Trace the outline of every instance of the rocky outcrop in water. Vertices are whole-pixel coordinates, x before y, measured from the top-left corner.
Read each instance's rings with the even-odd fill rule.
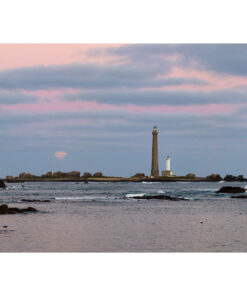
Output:
[[[136,173],[136,174],[131,177],[135,177],[140,178],[145,178],[146,177],[144,173]]]
[[[48,202],[52,202],[50,200],[46,200],[32,199],[22,199],[23,202],[46,202],[47,203]]]
[[[78,171],[65,172],[57,171],[58,172],[54,172],[52,175],[52,177],[57,177],[59,178],[64,177],[75,177],[79,178],[80,176],[80,172]],[[50,173],[49,171],[48,173]]]
[[[103,173],[101,172],[97,172],[93,174],[93,177],[103,177]]]
[[[92,177],[92,174],[89,172],[84,172],[83,177],[84,178],[88,178]]]
[[[184,177],[189,178],[195,178],[197,176],[193,173],[189,173]]]
[[[225,186],[221,188],[215,193],[245,193],[246,191],[246,189],[239,187]]]
[[[240,199],[247,199],[247,195],[237,195],[235,196],[231,196],[231,198]]]
[[[0,179],[0,188],[6,188],[6,186],[3,180]]]
[[[242,182],[247,180],[242,176],[244,175],[237,175],[239,176],[229,175],[231,174],[227,175],[224,177],[224,181],[230,182],[235,181]]]
[[[38,212],[38,210],[34,208],[30,207],[22,209],[14,207],[15,208],[9,208],[7,204],[2,204],[0,207],[0,215],[13,214],[21,213],[32,212]]]
[[[222,177],[218,174],[212,174],[208,176],[205,178],[211,181],[221,181],[222,179]]]
[[[186,200],[185,198],[178,198],[162,195],[152,195],[154,196],[146,195],[141,195],[143,196],[139,195],[141,196],[132,196],[129,198],[137,199],[152,200],[150,199],[161,200],[171,200],[173,201]]]
[[[30,173],[26,173],[24,172],[19,174],[19,179],[33,179],[37,178],[37,176]]]

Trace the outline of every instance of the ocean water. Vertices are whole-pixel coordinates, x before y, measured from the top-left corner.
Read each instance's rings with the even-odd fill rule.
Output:
[[[217,190],[223,186],[239,186],[247,188],[247,183],[229,183],[225,182],[209,183],[178,182],[174,183],[103,183],[53,182],[49,183],[33,182],[7,183],[7,189],[0,189],[1,204],[6,203],[10,206],[26,207],[31,205],[40,211],[36,213],[10,215],[0,215],[0,252],[7,252],[247,252],[247,200],[231,199],[231,194],[215,194]],[[138,200],[131,197],[145,194],[163,194],[187,199],[184,201]],[[50,203],[31,203],[23,202],[22,199],[50,199]]]

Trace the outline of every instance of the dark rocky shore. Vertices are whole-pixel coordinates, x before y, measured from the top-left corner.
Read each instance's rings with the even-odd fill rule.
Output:
[[[38,212],[38,210],[34,208],[30,207],[21,209],[16,207],[10,208],[9,208],[7,204],[4,204],[0,206],[0,215],[13,214],[23,213],[32,212]]]
[[[247,195],[234,195],[236,196],[231,196],[231,198],[236,199],[247,199]]]
[[[6,185],[4,181],[0,179],[0,188],[6,188]]]

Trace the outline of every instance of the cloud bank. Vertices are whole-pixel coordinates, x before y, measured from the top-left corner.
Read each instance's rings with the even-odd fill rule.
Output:
[[[42,174],[41,167],[45,167],[49,170],[70,170],[77,169],[83,171],[100,170],[110,175],[130,175],[139,170],[148,174],[150,169],[151,130],[153,125],[157,125],[159,130],[160,158],[163,159],[168,153],[172,156],[175,173],[180,174],[191,172],[207,175],[212,172],[227,173],[245,173],[244,160],[247,142],[245,138],[247,113],[247,45],[241,44],[234,45],[228,44],[139,44],[141,45],[93,46],[88,45],[82,50],[82,45],[67,48],[63,59],[63,50],[59,50],[59,59],[55,59],[54,50],[47,45],[46,50],[47,60],[42,65],[39,58],[36,64],[33,56],[28,64],[28,52],[22,51],[27,63],[22,63],[22,67],[14,66],[14,50],[11,51],[12,59],[8,64],[7,55],[3,56],[5,69],[0,70],[0,106],[1,166],[0,171],[3,175],[14,173],[11,168],[22,171],[26,169]],[[15,166],[10,165],[6,159],[14,160]],[[56,159],[64,159],[59,168]],[[27,153],[25,161],[19,156]],[[38,46],[31,49],[36,51]],[[16,58],[20,58],[18,51]],[[68,152],[70,157],[66,158]]]

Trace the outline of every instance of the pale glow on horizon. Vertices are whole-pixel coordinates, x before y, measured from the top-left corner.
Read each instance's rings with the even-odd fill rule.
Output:
[[[62,151],[58,151],[54,153],[55,158],[59,160],[61,160],[65,159],[65,158],[67,154],[66,152]]]

